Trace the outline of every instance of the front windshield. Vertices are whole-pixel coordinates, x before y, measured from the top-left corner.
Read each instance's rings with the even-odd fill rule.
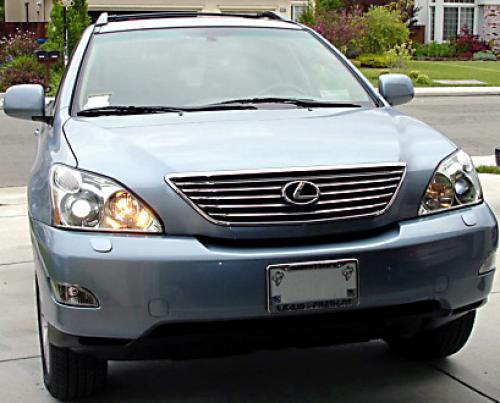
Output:
[[[114,106],[166,106],[179,108],[213,104],[239,99],[268,98],[282,98],[305,99],[336,103],[373,104],[369,96],[360,83],[332,52],[312,35],[305,30],[264,28],[228,28],[201,27],[195,28],[160,29],[99,34],[94,39],[81,75],[77,97],[77,111]]]

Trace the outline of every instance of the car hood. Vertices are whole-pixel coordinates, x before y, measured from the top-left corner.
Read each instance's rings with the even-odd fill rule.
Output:
[[[71,118],[64,127],[65,134],[80,168],[111,177],[133,190],[159,211],[166,198],[177,196],[161,194],[168,188],[164,180],[165,175],[175,173],[319,166],[328,166],[391,162],[406,162],[408,172],[405,181],[418,189],[408,189],[409,193],[416,192],[420,198],[431,175],[440,161],[455,150],[456,146],[443,136],[423,123],[389,108],[358,108],[354,109],[296,109],[227,111],[129,116],[113,116],[93,118]],[[409,213],[401,210],[399,217]],[[411,214],[416,214],[417,204]]]
[[[347,109],[309,111],[300,109],[273,111],[234,111],[194,113],[182,115],[170,114],[71,119],[65,126],[65,132],[80,167],[112,175],[133,170],[154,169],[154,174],[162,176],[168,173],[178,172],[282,168],[294,166],[320,166],[403,161],[411,162],[412,157],[420,159],[429,154],[439,159],[452,151],[454,147],[447,139],[420,122],[387,108],[345,110]],[[127,168],[122,165],[126,160]]]

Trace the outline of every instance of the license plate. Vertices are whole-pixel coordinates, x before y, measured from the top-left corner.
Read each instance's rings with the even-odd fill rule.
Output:
[[[266,275],[267,285],[267,305],[268,311],[274,313],[292,311],[337,309],[355,306],[358,302],[358,261],[354,258],[345,260],[323,261],[272,265],[268,266]]]

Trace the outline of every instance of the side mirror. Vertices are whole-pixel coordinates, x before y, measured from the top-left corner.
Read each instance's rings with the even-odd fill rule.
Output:
[[[45,114],[45,95],[43,85],[25,84],[23,85],[16,85],[9,88],[6,93],[4,99],[4,112],[9,116],[20,119],[35,121],[40,121],[48,123],[50,119]]]
[[[390,105],[400,105],[411,101],[414,97],[414,88],[411,80],[408,76],[401,74],[384,74],[379,77],[378,86],[379,92],[387,101]]]

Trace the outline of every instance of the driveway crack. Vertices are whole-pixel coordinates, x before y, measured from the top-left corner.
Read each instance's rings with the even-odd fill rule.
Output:
[[[492,402],[499,403],[500,403],[500,401],[492,397],[473,386],[460,379],[447,371],[434,364],[428,364],[430,367],[434,369],[451,378],[462,385],[476,393]]]
[[[5,263],[0,263],[0,267],[7,266],[17,265],[20,264],[33,263],[33,260],[29,260],[25,261],[21,261]]]
[[[7,359],[0,360],[0,364],[11,362],[26,360],[38,358],[41,356],[39,355],[34,355],[32,356],[21,357],[17,358]]]

